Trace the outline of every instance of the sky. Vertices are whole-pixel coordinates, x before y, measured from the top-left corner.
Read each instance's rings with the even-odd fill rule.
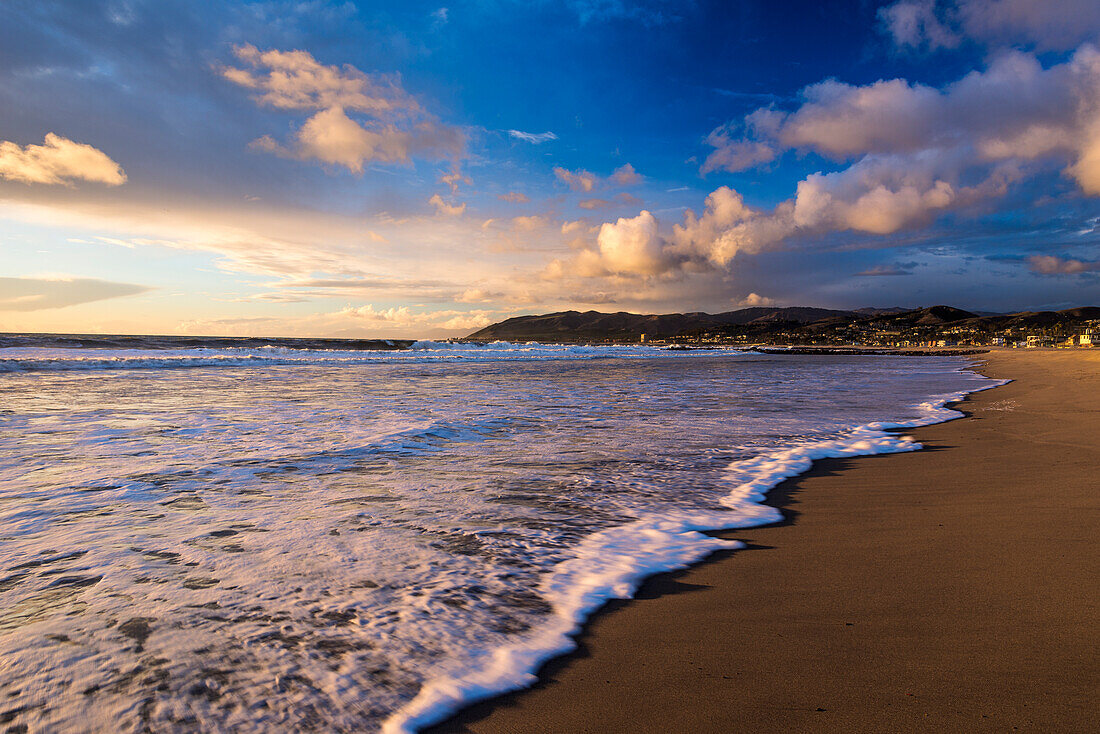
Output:
[[[461,335],[510,316],[570,309],[656,313],[800,305],[838,308],[949,305],[998,312],[1100,304],[1100,4],[1092,0],[898,0],[894,2],[642,0],[298,1],[8,0],[0,4],[0,331],[436,338]]]

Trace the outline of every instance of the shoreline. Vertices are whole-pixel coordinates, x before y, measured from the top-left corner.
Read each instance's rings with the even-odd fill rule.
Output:
[[[784,551],[784,545],[766,545],[770,535],[804,552],[810,546],[818,558],[844,554],[843,537],[813,538],[816,527],[846,517],[851,535],[858,535],[860,522],[876,523],[873,510],[859,502],[821,504],[814,493],[849,483],[896,501],[900,490],[882,491],[883,481],[913,474],[933,453],[957,448],[940,444],[944,431],[953,439],[968,432],[944,428],[970,423],[976,409],[1004,418],[1014,410],[989,407],[1009,385],[975,393],[946,406],[965,413],[960,418],[917,428],[890,429],[891,433],[913,434],[926,448],[918,452],[815,460],[809,471],[788,479],[769,490],[765,504],[782,511],[783,520],[760,527],[708,532],[711,537],[742,542],[742,550],[720,550],[686,569],[650,576],[630,600],[610,600],[585,621],[576,650],[543,663],[535,686],[471,704],[425,732],[727,730],[731,727],[770,730],[878,730],[913,727],[1001,728],[992,719],[967,716],[968,704],[937,721],[928,710],[914,720],[912,708],[923,698],[911,692],[897,702],[863,692],[876,703],[857,706],[852,686],[838,683],[838,675],[860,673],[872,690],[897,677],[886,674],[881,662],[861,665],[843,655],[821,655],[821,643],[848,654],[845,643],[881,625],[872,613],[868,621],[834,622],[779,657],[765,640],[799,638],[782,624],[794,607],[809,606],[800,616],[836,615],[838,599],[828,593],[817,594],[822,567],[778,566],[754,551]],[[1096,388],[1100,353],[994,352],[973,369],[988,376],[990,364],[998,365],[991,377],[1014,378],[1013,367],[1044,370],[1054,363],[1092,364],[1091,387]],[[782,691],[822,688],[821,702],[840,700],[849,705],[784,706]],[[865,653],[896,648],[897,632],[888,623]],[[876,546],[863,543],[854,549],[864,563],[883,552],[898,553],[897,542]],[[786,580],[797,574],[802,593],[798,599],[768,583],[778,573]],[[851,599],[869,596],[883,604],[881,591],[857,586]],[[942,652],[935,665],[944,678],[952,657]],[[888,513],[876,521],[891,523],[894,537],[902,530]],[[923,601],[931,609],[944,602],[929,593]],[[905,456],[914,467],[888,467]],[[1056,725],[1059,717],[1047,710],[1043,722]],[[756,681],[744,692],[733,684]],[[1098,439],[1096,421],[1085,423]],[[685,656],[707,664],[685,664]],[[903,630],[910,643],[922,641]],[[1044,708],[1031,701],[1031,714]],[[912,498],[901,508],[912,513]],[[868,679],[868,666],[879,672]],[[761,695],[761,680],[770,695]],[[910,545],[903,531],[901,546]],[[713,670],[701,679],[697,671]],[[1094,664],[1090,681],[1098,679]],[[927,607],[918,617],[930,617]],[[949,629],[951,619],[939,619]],[[747,659],[746,649],[758,652]]]

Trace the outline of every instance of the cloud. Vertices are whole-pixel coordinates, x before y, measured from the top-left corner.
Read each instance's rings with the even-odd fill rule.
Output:
[[[525,216],[514,217],[511,221],[513,229],[517,231],[531,231],[543,228],[548,225],[548,221],[545,217],[537,215]]]
[[[639,184],[643,181],[643,177],[637,173],[633,166],[629,162],[614,170],[609,179],[614,183],[621,186],[630,186]]]
[[[511,191],[504,194],[498,195],[498,198],[509,203],[529,203],[530,199],[527,195],[520,192],[511,192]]]
[[[339,108],[380,116],[415,113],[420,110],[418,103],[402,89],[394,78],[368,75],[349,65],[341,67],[321,65],[309,52],[299,50],[289,51],[270,50],[262,52],[248,44],[234,48],[235,56],[253,69],[228,67],[222,69],[222,76],[236,84],[256,91],[256,100],[262,104],[285,110],[313,110]]]
[[[371,304],[357,307],[347,307],[332,315],[338,318],[349,318],[369,324],[381,324],[399,327],[425,327],[450,330],[467,330],[481,328],[493,322],[489,315],[493,312],[482,310],[471,311],[445,310],[426,312],[416,312],[406,306],[377,309]]]
[[[85,278],[60,277],[52,278],[15,277],[0,277],[0,311],[34,311],[72,306],[90,302],[139,294],[151,290],[145,286]]]
[[[287,111],[309,111],[314,112],[295,133],[289,146],[281,144],[269,136],[263,136],[252,143],[253,148],[289,157],[341,166],[355,173],[362,173],[365,162],[408,163],[412,157],[456,160],[464,154],[465,138],[460,129],[442,124],[425,112],[416,100],[403,89],[395,78],[366,74],[348,64],[342,67],[321,65],[308,51],[262,51],[249,44],[235,48],[235,54],[248,68],[226,67],[221,70],[225,78],[256,93],[254,98],[259,104]]]
[[[536,133],[531,133],[513,129],[510,129],[505,132],[511,137],[526,142],[537,145],[550,141],[557,140],[558,136],[552,132]]]
[[[899,172],[914,167],[944,183],[938,190],[895,191],[888,203],[892,209],[940,209],[952,195],[944,186],[959,189],[964,178],[1006,178],[1026,176],[1030,164],[1062,163],[1064,172],[1088,195],[1100,194],[1100,51],[1086,44],[1064,62],[1044,68],[1034,56],[1016,51],[999,55],[985,71],[975,71],[940,89],[893,78],[858,87],[829,79],[802,90],[803,105],[787,115],[770,109],[758,110],[736,129],[745,131],[737,140],[728,133],[734,126],[723,126],[710,135],[717,148],[704,167],[738,170],[757,161],[743,152],[759,145],[777,153],[784,150],[812,151],[839,161],[858,159],[854,165],[867,169],[888,160]],[[1003,186],[989,185],[987,194],[1003,193]],[[867,231],[887,230],[893,226],[885,224]]]
[[[707,156],[701,169],[703,174],[722,169],[734,172],[748,169],[775,159],[777,153],[768,143],[746,140],[733,140],[725,130],[717,129],[708,134],[706,143],[717,149]]]
[[[1100,261],[1084,261],[1048,255],[1039,255],[1028,258],[1029,269],[1033,272],[1044,275],[1055,275],[1078,274],[1088,272],[1100,272]]]
[[[618,219],[616,223],[606,223],[601,226],[597,238],[598,251],[582,251],[580,265],[594,271],[601,270],[611,274],[648,276],[661,274],[675,267],[675,263],[670,259],[658,234],[658,224],[656,218],[648,211],[644,210],[635,217]]]
[[[1033,55],[1017,52],[1000,55],[985,71],[972,72],[941,90],[901,79],[883,80],[859,87],[830,79],[804,88],[800,95],[804,103],[789,115],[765,107],[749,115],[741,126],[728,124],[713,131],[708,139],[717,149],[708,160],[708,167],[736,171],[771,158],[744,153],[761,145],[776,154],[789,149],[812,151],[840,160],[869,153],[909,153],[932,148],[973,148],[976,158],[988,160],[1026,159],[1054,153],[1080,154],[1081,142],[1098,122],[1100,67],[1100,52],[1086,45],[1065,62],[1044,69]],[[739,139],[732,134],[735,129],[744,131]]]
[[[473,184],[471,178],[461,173],[456,166],[450,173],[443,175],[439,178],[440,182],[446,184],[451,190],[451,194],[457,194],[460,182],[470,186]]]
[[[989,45],[1015,45],[1032,46],[1041,50],[1071,50],[1083,42],[1100,40],[1100,5],[1093,0],[950,0],[939,2],[932,0],[901,0],[878,11],[882,29],[900,49],[931,51],[958,46],[964,37]]]
[[[706,159],[700,170],[703,175],[721,169],[735,172],[773,161],[778,155],[777,145],[767,140],[775,135],[785,115],[771,107],[762,107],[747,115],[739,122],[729,122],[714,129],[707,136],[706,143],[716,149]]]
[[[777,300],[763,296],[751,291],[745,298],[743,298],[736,304],[745,307],[754,307],[773,306],[777,305]]]
[[[555,167],[553,171],[556,177],[575,191],[588,192],[593,191],[597,181],[597,177],[592,173],[582,169],[575,171],[571,171],[561,167]]]
[[[680,20],[678,13],[686,5],[680,0],[606,0],[569,0],[568,5],[577,15],[578,19],[582,25],[595,21],[631,20],[649,27],[660,25]]]
[[[49,132],[45,137],[43,145],[29,145],[22,147],[12,141],[0,141],[0,178],[28,184],[59,184],[71,186],[73,180],[82,180],[116,186],[126,183],[127,177],[120,166],[103,152],[89,145],[78,143]]]
[[[432,311],[416,310],[408,306],[376,308],[372,303],[360,306],[347,306],[339,310],[317,313],[294,318],[246,317],[202,319],[182,322],[175,329],[180,334],[228,334],[246,336],[298,335],[313,336],[320,334],[348,337],[407,338],[452,336],[464,334],[492,323],[497,312],[489,310],[462,310],[448,309]]]
[[[618,205],[641,206],[643,201],[635,196],[627,192],[620,192],[611,200],[596,198],[582,200],[578,202],[578,206],[583,209],[592,210],[600,209]]]
[[[878,265],[857,273],[856,276],[872,277],[885,276],[899,276],[912,275],[912,271],[893,265]]]
[[[466,203],[454,205],[447,203],[439,194],[435,194],[429,199],[429,203],[436,207],[437,212],[449,216],[460,216],[466,211]]]
[[[878,16],[882,30],[891,37],[896,45],[901,48],[934,50],[940,48],[955,48],[961,41],[960,35],[943,23],[937,15],[935,0],[903,0],[892,5],[878,9]]]

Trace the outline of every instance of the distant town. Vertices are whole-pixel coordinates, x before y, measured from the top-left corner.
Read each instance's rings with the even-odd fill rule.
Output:
[[[949,306],[939,305],[915,309],[892,308],[845,311],[802,307],[786,308],[755,307],[718,314],[695,313],[652,315],[569,311],[537,316],[521,316],[494,324],[466,337],[463,341],[521,340],[578,343],[641,343],[672,346],[762,346],[853,347],[909,349],[962,347],[1061,348],[1089,348],[1100,344],[1100,307],[1083,307],[1054,311],[1027,311],[1008,314],[976,313]]]

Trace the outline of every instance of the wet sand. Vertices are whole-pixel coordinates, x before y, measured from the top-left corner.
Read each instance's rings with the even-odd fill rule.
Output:
[[[818,462],[812,471],[773,490],[769,498],[788,518],[779,525],[720,534],[746,542],[750,549],[720,555],[685,572],[661,575],[645,583],[635,601],[612,603],[588,624],[576,654],[549,663],[535,688],[475,705],[431,732],[703,732],[1086,731],[1095,725],[1100,687],[1100,349],[1088,351],[1001,351],[980,357],[985,375],[1015,379],[1015,383],[977,394],[958,406],[971,417],[912,431],[927,449],[916,453]]]

